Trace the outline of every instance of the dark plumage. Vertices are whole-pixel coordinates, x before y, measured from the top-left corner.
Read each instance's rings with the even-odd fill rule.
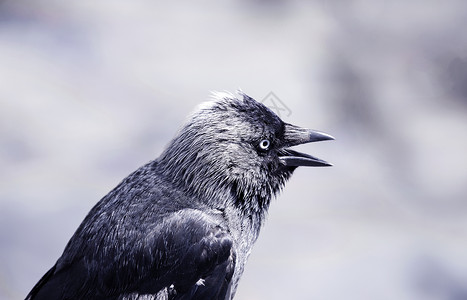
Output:
[[[272,197],[279,192],[297,166],[326,166],[330,164],[314,157],[288,149],[288,147],[309,142],[332,139],[329,135],[301,128],[285,123],[270,110],[245,94],[240,93],[240,98],[227,94],[215,94],[215,100],[201,106],[180,131],[159,158],[141,167],[130,175],[93,207],[68,243],[62,255],[31,291],[25,299],[232,299],[253,244],[257,238]]]

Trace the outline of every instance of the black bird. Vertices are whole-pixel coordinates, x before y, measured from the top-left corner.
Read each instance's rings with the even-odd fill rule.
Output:
[[[33,288],[25,299],[126,299],[232,299],[252,247],[258,236],[272,197],[281,190],[287,180],[298,166],[331,166],[327,162],[306,154],[297,152],[288,148],[297,144],[334,139],[329,135],[285,123],[267,107],[239,91],[239,98],[229,93],[215,94],[214,100],[203,105],[192,116],[158,159],[152,161],[133,172],[93,207],[68,243],[61,257]]]

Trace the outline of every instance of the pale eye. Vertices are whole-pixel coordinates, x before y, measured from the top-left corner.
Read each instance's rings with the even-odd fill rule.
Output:
[[[265,140],[262,140],[259,144],[260,149],[263,150],[268,150],[270,146],[270,141],[267,139],[263,139]]]

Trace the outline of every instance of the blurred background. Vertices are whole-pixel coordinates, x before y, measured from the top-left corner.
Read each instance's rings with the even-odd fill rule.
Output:
[[[333,168],[304,168],[297,170],[282,194],[271,205],[268,221],[253,251],[235,299],[435,299],[456,300],[467,299],[467,33],[467,1],[401,0],[348,1],[326,0],[306,1],[264,0],[246,1],[118,1],[0,0],[0,299],[23,299],[40,277],[55,263],[76,228],[93,205],[130,172],[158,156],[191,111],[214,90],[242,90],[261,102],[271,91],[291,111],[284,121],[328,132],[336,137],[337,141],[299,146],[302,150],[334,163]]]

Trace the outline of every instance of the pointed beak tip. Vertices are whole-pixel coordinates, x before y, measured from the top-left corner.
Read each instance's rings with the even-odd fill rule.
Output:
[[[330,163],[307,154],[301,153],[294,151],[289,150],[289,155],[282,156],[280,157],[281,161],[285,166],[294,167],[308,166],[309,167],[329,167],[334,165]]]
[[[334,139],[336,138],[331,135],[323,132],[311,130],[309,136],[310,142],[322,141],[331,140],[336,140]]]
[[[333,164],[326,161],[320,160],[319,165],[315,165],[317,166],[326,167],[332,167],[333,165]]]

